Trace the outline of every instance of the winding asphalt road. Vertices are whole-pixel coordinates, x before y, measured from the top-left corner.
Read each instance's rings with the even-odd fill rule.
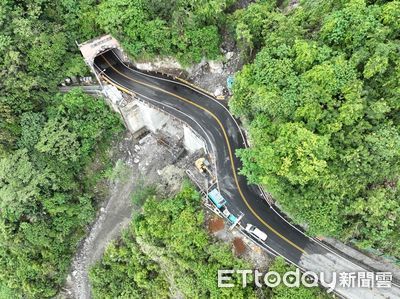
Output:
[[[238,173],[242,165],[240,161],[235,155],[235,150],[246,147],[245,140],[239,126],[233,117],[224,106],[200,90],[174,80],[165,77],[146,74],[130,68],[120,61],[113,51],[109,50],[95,58],[94,64],[105,80],[122,90],[129,93],[133,92],[143,100],[155,105],[189,124],[207,142],[207,146],[215,160],[218,180],[218,187],[223,195],[235,208],[234,214],[244,213],[242,224],[250,223],[256,226],[267,234],[268,238],[264,245],[273,253],[282,256],[294,264],[305,270],[301,260],[308,255],[324,256],[332,255],[332,251],[324,245],[309,237],[283,219],[276,211],[275,207],[269,205],[262,196],[258,187],[247,183],[246,178]]]

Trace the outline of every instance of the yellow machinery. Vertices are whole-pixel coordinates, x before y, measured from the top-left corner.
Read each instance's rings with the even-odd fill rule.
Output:
[[[210,173],[209,169],[207,168],[211,165],[210,164],[203,156],[202,158],[200,158],[195,161],[195,165],[198,170],[202,173],[206,173],[206,172]]]

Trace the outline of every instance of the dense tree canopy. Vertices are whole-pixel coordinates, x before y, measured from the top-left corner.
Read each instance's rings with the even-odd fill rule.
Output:
[[[8,0],[0,2],[0,67],[1,71],[0,88],[0,211],[0,298],[42,298],[54,296],[64,279],[77,243],[84,233],[84,228],[93,217],[93,194],[84,169],[90,162],[97,144],[104,142],[120,127],[119,120],[109,110],[103,101],[93,99],[76,90],[65,96],[57,95],[57,84],[66,76],[86,74],[87,70],[73,40],[85,36],[72,13],[79,14],[88,9],[86,1],[73,2],[36,1],[26,2]]]
[[[99,175],[88,175],[95,151],[120,128],[120,123],[103,102],[87,96],[77,90],[63,96],[57,94],[57,85],[65,76],[82,75],[89,73],[75,44],[105,33],[112,33],[134,59],[147,58],[157,55],[175,57],[184,64],[200,61],[203,57],[215,59],[219,54],[221,28],[229,23],[244,57],[255,60],[236,76],[233,99],[230,104],[232,111],[244,119],[249,128],[253,148],[237,152],[244,162],[242,172],[253,182],[264,184],[296,221],[308,224],[311,233],[331,235],[353,240],[363,247],[376,247],[399,257],[400,239],[399,167],[400,147],[399,61],[400,1],[326,0],[303,0],[298,8],[285,14],[275,8],[275,1],[257,1],[246,8],[227,15],[234,0],[191,1],[187,0],[103,0],[23,1],[5,0],[0,3],[0,298],[44,298],[54,296],[62,283],[77,243],[94,213],[93,183]],[[197,229],[202,225],[203,217],[194,203],[198,203],[197,195],[189,188],[172,199],[163,201],[153,198],[147,202],[144,211],[118,243],[111,246],[104,259],[91,273],[97,293],[131,295],[143,292],[149,297],[165,297],[170,288],[169,278],[157,257],[142,249],[144,244],[157,249],[172,273],[177,289],[188,297],[230,295],[235,291],[239,297],[254,296],[252,290],[221,290],[214,287],[214,274],[217,267],[243,266],[243,262],[232,258],[230,251],[221,245],[212,244],[204,231]],[[157,289],[150,289],[147,279],[155,281]],[[133,284],[118,284],[127,279],[134,280]]]
[[[283,282],[276,287],[270,288],[271,298],[274,299],[294,299],[292,298],[301,299],[306,299],[315,298],[315,299],[332,298],[328,294],[323,291],[318,287],[305,287],[301,283],[299,287],[287,287]],[[268,271],[272,272],[273,271],[278,273],[282,278],[288,271],[294,271],[295,267],[286,263],[282,257],[277,257],[269,267]]]
[[[92,190],[85,187],[84,166],[88,164],[96,143],[102,141],[109,134],[120,128],[119,121],[107,108],[105,103],[84,95],[79,89],[64,96],[56,96],[56,104],[41,112],[24,112],[21,117],[21,137],[17,143],[19,148],[0,160],[0,231],[0,279],[16,294],[24,294],[29,297],[48,297],[54,295],[62,281],[69,266],[71,256],[79,239],[82,235],[84,226],[92,219],[93,213]]]
[[[171,55],[186,63],[200,60],[203,56],[216,57],[219,52],[219,37],[217,24],[223,20],[223,12],[231,1],[219,0],[203,2],[189,1],[142,1],[106,0],[102,1],[86,0],[56,1],[41,0],[25,1],[4,0],[0,4],[0,207],[0,297],[16,297],[20,296],[42,298],[54,296],[62,283],[77,243],[84,233],[84,227],[91,219],[94,213],[93,206],[94,199],[92,189],[99,173],[88,175],[91,161],[98,145],[102,145],[120,127],[120,123],[101,100],[96,100],[77,91],[64,96],[57,95],[57,85],[67,76],[88,74],[88,70],[75,44],[105,33],[111,33],[121,40],[128,52],[135,58],[153,55]]]
[[[400,1],[369,3],[362,0],[347,1],[303,1],[300,7],[285,15],[266,4],[261,2],[235,14],[239,41],[242,39],[243,25],[249,34],[247,47],[256,47],[260,50],[252,63],[246,66],[237,74],[234,86],[234,97],[230,104],[232,111],[248,122],[253,148],[237,152],[244,164],[242,171],[248,178],[250,182],[263,184],[276,198],[279,204],[299,222],[307,223],[312,234],[331,235],[353,240],[363,247],[375,247],[400,257],[400,202],[399,198],[400,144],[400,99],[399,29]],[[252,19],[260,20],[253,23]]]
[[[66,76],[86,74],[87,70],[76,48],[74,41],[79,36],[78,29],[80,25],[66,22],[69,16],[66,7],[67,2],[56,3],[52,1],[33,1],[29,4],[24,2],[7,0],[0,3],[0,67],[1,71],[0,92],[0,157],[6,151],[15,149],[15,143],[19,136],[22,124],[20,118],[24,112],[37,112],[54,100],[53,95],[59,82]],[[25,116],[25,124],[29,126],[30,121],[28,116]],[[77,14],[80,8],[77,2],[69,5],[76,5]]]
[[[143,207],[143,212],[134,218],[128,230],[123,233],[121,239],[109,245],[101,261],[96,264],[91,270],[90,275],[95,298],[169,298],[177,296],[185,298],[260,298],[257,291],[263,294],[261,298],[297,298],[302,299],[325,298],[323,291],[317,287],[309,288],[302,286],[298,288],[290,288],[282,284],[275,288],[269,288],[265,287],[261,290],[257,290],[252,282],[253,276],[249,275],[247,288],[242,288],[242,276],[234,274],[230,282],[234,284],[234,288],[219,288],[217,282],[217,274],[219,269],[234,269],[238,270],[253,269],[248,263],[232,255],[231,249],[226,245],[212,239],[204,229],[204,216],[201,206],[199,194],[190,186],[184,186],[176,196],[166,199],[160,199],[154,195],[148,197]],[[289,270],[293,270],[294,266],[288,266],[283,259],[276,259],[268,271],[277,271],[281,276]]]
[[[217,288],[217,269],[251,269],[250,265],[234,257],[230,249],[224,244],[214,243],[203,228],[204,216],[200,206],[200,196],[191,186],[184,186],[181,192],[171,198],[161,200],[155,196],[149,197],[143,207],[143,212],[138,216],[134,218],[130,227],[123,235],[121,239],[108,247],[102,260],[92,268],[90,275],[93,287],[93,291],[96,298],[170,298],[170,290],[187,298],[255,298],[255,294],[252,288],[241,289],[241,281],[238,276],[235,288]]]
[[[23,112],[35,111],[50,103],[57,84],[66,76],[87,74],[88,70],[85,66],[74,41],[82,42],[105,33],[115,34],[129,54],[135,58],[151,57],[155,55],[173,56],[185,64],[200,60],[204,57],[215,58],[219,55],[220,36],[218,31],[225,19],[224,11],[234,0],[186,1],[146,1],[106,0],[102,1],[84,0],[59,1],[37,0],[27,3],[19,1],[8,0],[0,2],[0,67],[1,71],[0,92],[0,156],[14,147],[20,133],[20,117]]]
[[[219,54],[220,35],[217,27],[222,25],[225,17],[224,11],[234,0],[218,0],[198,1],[178,0],[168,1],[146,0],[106,0],[101,2],[97,8],[99,13],[96,20],[102,29],[113,34],[120,39],[125,49],[135,58],[150,57],[155,55],[174,56],[183,63],[198,62],[204,57],[215,59]]]

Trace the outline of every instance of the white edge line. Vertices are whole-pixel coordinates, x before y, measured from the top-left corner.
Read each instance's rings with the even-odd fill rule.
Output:
[[[124,66],[130,70],[145,76],[164,81],[174,83],[179,85],[184,86],[197,92],[203,95],[212,100],[226,110],[235,123],[241,135],[243,140],[243,144],[244,144],[246,148],[249,148],[243,133],[240,127],[235,119],[229,110],[223,105],[211,96],[205,93],[198,89],[191,86],[178,81],[162,78],[133,69],[126,65],[112,49],[110,50]],[[313,241],[325,249],[337,256],[351,263],[355,266],[367,270],[342,256],[337,253],[317,239],[309,236],[295,226],[287,220],[275,210],[271,204],[266,200],[264,194],[263,197],[264,199],[270,207],[278,216],[293,228],[299,232],[312,241]],[[257,185],[263,194],[265,192],[261,186]]]
[[[168,104],[162,104],[160,105],[168,107],[171,109],[191,119],[192,119],[203,132],[207,138],[213,149],[212,153],[213,152],[215,152],[214,144],[212,143],[208,134],[200,124],[195,120],[185,113]],[[131,90],[131,91],[152,102],[160,104],[160,103],[155,100],[150,98],[135,91]],[[207,153],[211,153],[207,143],[203,138],[202,136],[197,136],[201,138],[204,143]],[[180,119],[183,123],[198,135],[198,133],[185,121]],[[121,86],[121,84],[120,84],[108,76],[107,77],[108,79],[116,84]],[[219,182],[217,174],[216,176],[216,181],[217,187],[219,190]],[[170,113],[166,111],[162,111],[165,113],[170,115],[171,117],[176,118],[175,116],[174,116]],[[213,159],[215,169],[217,169],[216,163],[215,159]],[[137,99],[141,102],[148,105],[149,104],[139,99]],[[156,107],[160,109],[157,105],[153,105]],[[97,65],[95,67],[99,68]]]
[[[232,119],[235,123],[242,137],[243,142],[246,148],[248,147],[246,140],[240,127],[235,119],[227,108],[213,97],[210,95],[194,87],[179,81],[163,78],[158,77],[150,74],[144,73],[144,71],[139,71],[131,68],[124,62],[119,58],[117,54],[114,53],[113,49],[111,49],[111,51],[124,66],[130,70],[145,76],[157,79],[168,82],[174,83],[179,85],[184,86],[201,94],[207,97],[212,100],[226,110]],[[178,78],[176,77],[174,76],[174,78]]]
[[[267,251],[271,254],[275,256],[281,256],[291,264],[295,266],[304,271],[306,270],[303,268],[284,256],[280,254],[275,250],[265,243],[263,241],[262,244],[256,242],[251,238],[249,238],[252,242],[259,246],[264,247],[266,247],[263,249]],[[137,91],[130,90],[133,92],[152,102],[158,103],[160,103],[153,99],[136,92]],[[185,113],[183,112],[178,110],[172,106],[171,106],[167,104],[164,106],[166,106],[186,116],[186,117],[190,117]],[[193,120],[203,131],[209,140],[211,145],[213,145],[209,138],[208,134],[207,134],[197,121]],[[107,76],[108,79],[116,84],[122,86],[119,83]],[[193,130],[194,130],[190,125],[185,122],[187,121],[182,121]],[[169,115],[171,113],[165,112]],[[250,237],[245,234],[244,235],[248,237]],[[205,143],[205,144],[207,148],[207,144]],[[243,234],[242,230],[241,233]],[[126,88],[125,85],[124,88]],[[218,182],[218,177],[217,180]]]
[[[223,105],[211,96],[209,94],[205,93],[198,89],[182,82],[164,78],[162,78],[149,74],[143,72],[145,71],[139,71],[131,68],[127,65],[119,58],[117,54],[114,53],[113,49],[110,50],[125,67],[134,72],[141,74],[141,75],[164,81],[169,82],[183,86],[195,91],[205,96],[213,101],[225,109],[228,113],[231,118],[235,123],[242,137],[243,143],[245,148],[249,148],[245,138],[242,130],[238,124],[236,120],[228,109]],[[282,219],[296,230],[302,234],[306,237],[313,241],[316,241],[316,239],[309,236],[299,229],[292,224],[276,211],[270,203],[266,200],[264,195],[263,195],[264,199],[274,212]],[[264,193],[265,192],[261,186],[257,185],[261,192]]]
[[[177,81],[168,79],[162,78],[133,69],[128,66],[119,58],[117,54],[114,53],[113,49],[110,50],[125,67],[132,71],[148,77],[154,78],[160,80],[173,83],[184,86],[201,94],[205,96],[213,101],[222,107],[227,111],[231,118],[235,123],[242,137],[243,143],[245,148],[249,148],[241,128],[238,124],[236,120],[227,108],[219,102],[213,97],[206,93],[205,93],[198,89],[182,82]],[[354,266],[359,267],[364,270],[368,270],[348,259],[342,256],[317,239],[309,236],[299,229],[292,224],[276,211],[270,203],[266,200],[264,196],[263,197],[266,202],[275,213],[283,220],[293,228],[302,234],[309,239],[335,255],[340,258],[353,264]],[[263,193],[264,191],[261,186],[257,185],[257,186]],[[219,189],[218,178],[217,179],[218,190]],[[181,111],[174,109],[177,111],[181,112]],[[97,69],[99,67],[96,65]]]
[[[264,249],[272,254],[272,255],[277,256],[277,255],[281,256],[289,262],[295,266],[303,270],[304,270],[302,267],[296,264],[289,259],[288,259],[280,254],[268,245],[264,243],[260,244],[256,243],[252,238],[248,238],[257,245],[262,247],[266,247]],[[158,103],[159,104],[160,103],[153,99],[143,95],[133,90],[131,90],[131,91],[152,102]],[[173,107],[168,104],[163,105],[166,106],[190,118],[187,114]],[[213,147],[213,143],[210,140],[209,136],[196,120],[193,120],[202,130],[207,137],[210,142],[210,143]],[[108,76],[107,77],[108,79],[113,82],[117,85],[121,86],[121,84],[117,82],[113,79]],[[193,130],[194,130],[190,125],[185,122],[187,121],[182,121]],[[206,148],[208,148],[207,144],[205,141]],[[166,113],[171,115],[170,113],[166,112]],[[99,68],[97,65],[95,66]],[[126,88],[125,85],[124,88]],[[218,177],[217,180],[218,182]]]

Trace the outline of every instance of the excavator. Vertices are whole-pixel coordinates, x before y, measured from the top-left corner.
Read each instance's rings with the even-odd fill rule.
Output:
[[[202,157],[195,161],[195,165],[199,172],[205,174],[207,173],[212,177],[211,171],[209,170],[210,164],[208,160],[206,158]]]

